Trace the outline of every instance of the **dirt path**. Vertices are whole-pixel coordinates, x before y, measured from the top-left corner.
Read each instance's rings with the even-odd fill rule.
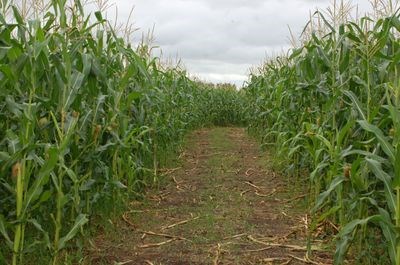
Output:
[[[214,264],[304,264],[306,240],[306,216],[296,196],[301,195],[288,193],[284,179],[267,167],[268,160],[267,155],[260,152],[257,144],[246,135],[244,129],[234,128],[213,128],[194,132],[188,138],[186,148],[180,158],[181,167],[163,170],[168,183],[160,190],[149,192],[143,202],[131,202],[131,210],[124,214],[115,231],[98,236],[95,241],[95,247],[90,254],[92,264]],[[329,254],[318,251],[311,264],[329,264]]]

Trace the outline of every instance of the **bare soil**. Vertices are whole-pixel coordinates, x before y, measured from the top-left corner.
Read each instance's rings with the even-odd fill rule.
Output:
[[[88,264],[164,264],[171,265],[202,264],[332,264],[331,253],[323,248],[328,246],[322,242],[310,258],[306,257],[308,219],[302,192],[294,192],[288,178],[273,171],[270,166],[270,159],[267,153],[261,152],[256,142],[246,135],[245,130],[240,128],[214,128],[200,130],[192,133],[187,137],[186,146],[179,158],[180,165],[160,170],[167,183],[157,190],[149,190],[144,201],[134,201],[130,203],[130,210],[114,221],[112,232],[99,233],[89,251]]]

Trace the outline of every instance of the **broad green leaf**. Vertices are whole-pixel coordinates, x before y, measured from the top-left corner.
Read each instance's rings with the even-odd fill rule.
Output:
[[[332,192],[335,191],[338,186],[344,181],[345,181],[345,177],[343,176],[339,176],[335,178],[334,178],[329,187],[326,191],[323,192],[319,195],[313,208],[312,211],[314,214],[325,202],[325,201]]]
[[[375,175],[379,180],[381,180],[384,185],[385,189],[385,194],[386,202],[392,214],[394,214],[396,210],[396,205],[395,196],[392,189],[392,178],[385,172],[383,170],[380,163],[377,161],[370,158],[366,158],[366,160],[370,169]]]
[[[22,213],[24,216],[29,209],[31,204],[39,198],[43,189],[43,185],[45,185],[48,181],[50,174],[54,169],[57,163],[58,159],[58,149],[53,147],[48,149],[48,158],[42,166],[34,182],[28,190],[25,199],[23,203],[23,209]]]
[[[104,21],[103,16],[102,18],[102,13],[100,11],[96,11],[95,14],[96,19],[100,22]]]
[[[332,145],[328,139],[323,136],[319,134],[315,135],[315,137],[321,141],[327,148],[329,153],[332,155],[334,150],[333,149]]]
[[[377,127],[376,126],[369,123],[365,120],[361,120],[357,122],[361,125],[361,127],[364,129],[369,132],[373,133],[382,147],[383,151],[388,155],[389,159],[393,162],[395,161],[395,156],[393,146],[388,142],[388,138],[384,136],[382,131]]]
[[[16,6],[12,6],[13,13],[14,17],[16,20],[18,24],[23,25],[24,23],[23,19],[19,11]]]
[[[397,245],[397,241],[396,236],[397,238],[396,230],[392,223],[392,221],[390,215],[385,209],[381,208],[379,208],[379,212],[382,217],[382,221],[379,222],[381,228],[385,238],[387,242],[387,246],[392,263],[395,264],[396,259]]]
[[[77,217],[73,226],[70,230],[65,236],[61,238],[57,247],[57,250],[60,250],[64,248],[66,243],[75,237],[76,233],[78,232],[80,228],[88,222],[88,219],[85,214],[81,214],[78,216]]]
[[[324,162],[320,162],[322,163],[319,163],[315,169],[310,173],[310,181],[313,182],[315,181],[317,174],[321,174],[319,173],[325,168],[329,166],[329,163]]]
[[[394,162],[394,175],[393,184],[393,188],[398,189],[400,189],[400,143],[398,143],[396,149],[396,154]]]
[[[341,151],[340,157],[343,159],[349,156],[356,155],[360,155],[364,157],[368,157],[373,159],[381,163],[388,163],[388,160],[384,158],[370,152],[362,150],[354,149],[348,149]]]
[[[298,56],[302,53],[303,49],[304,48],[299,48],[297,49],[293,49],[291,54],[289,58],[291,60]]]
[[[353,92],[348,90],[344,90],[343,92],[346,96],[350,98],[350,100],[351,100],[358,111],[358,112],[363,120],[367,120],[366,115],[364,113],[363,108],[360,102],[357,97]]]
[[[345,126],[344,127],[340,129],[337,139],[337,145],[340,146],[341,146],[344,140],[346,135],[353,126],[355,123],[356,122],[352,119],[349,119]]]
[[[338,235],[339,240],[338,241],[336,245],[336,249],[334,257],[334,263],[335,265],[339,265],[343,264],[345,256],[351,243],[352,235],[352,234],[356,227],[366,225],[370,222],[378,223],[383,222],[386,220],[380,215],[374,215],[363,219],[356,219],[350,222],[345,226],[343,227]]]

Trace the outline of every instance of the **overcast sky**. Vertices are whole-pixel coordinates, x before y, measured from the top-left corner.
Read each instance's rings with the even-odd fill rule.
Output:
[[[154,26],[155,45],[160,46],[165,57],[180,57],[190,73],[204,80],[214,82],[232,82],[240,86],[247,78],[248,70],[251,66],[258,65],[268,56],[280,53],[290,47],[288,25],[297,36],[301,32],[308,19],[310,10],[317,8],[324,9],[329,6],[331,0],[114,0],[115,4],[118,8],[119,20],[124,21],[128,18],[131,8],[134,7],[132,21],[135,27],[140,28],[133,37],[137,40],[141,38],[141,32],[146,31]],[[353,3],[360,5],[360,9],[365,10],[369,5],[368,0],[354,0]]]

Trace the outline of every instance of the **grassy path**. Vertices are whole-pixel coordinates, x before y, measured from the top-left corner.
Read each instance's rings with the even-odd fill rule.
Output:
[[[163,170],[167,183],[160,190],[149,192],[143,202],[131,202],[132,210],[125,213],[113,232],[100,235],[95,239],[95,246],[89,254],[91,264],[142,264],[307,264],[304,260],[306,241],[306,215],[300,201],[290,199],[300,195],[287,192],[285,179],[269,169],[267,155],[260,152],[257,144],[248,137],[242,128],[214,128],[197,131],[188,136],[185,151],[181,154],[179,167]],[[313,259],[314,264],[329,264],[329,255],[319,251]]]

